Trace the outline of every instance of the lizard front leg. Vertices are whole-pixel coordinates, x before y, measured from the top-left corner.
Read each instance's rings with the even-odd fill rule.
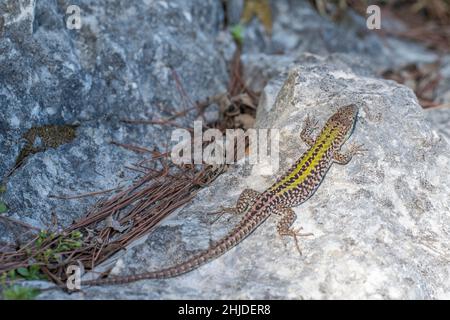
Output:
[[[304,122],[303,128],[300,134],[301,139],[310,147],[314,145],[315,141],[316,140],[312,137],[312,133],[318,128],[318,122],[315,118],[311,117],[310,118],[309,114]]]
[[[296,219],[296,215],[292,208],[277,208],[271,212],[282,217],[277,224],[277,230],[279,235],[283,237],[285,236],[289,236],[294,238],[296,247],[301,256],[302,254],[298,241],[298,236],[307,236],[314,235],[311,233],[307,233],[303,234],[299,232],[303,229],[301,227],[297,229],[291,228],[292,224]]]
[[[355,144],[351,144],[348,151],[344,153],[340,152],[335,152],[333,156],[333,158],[334,162],[339,164],[344,165],[348,164],[351,160],[353,156],[357,155],[361,155],[368,150],[364,149],[362,144],[359,145]]]

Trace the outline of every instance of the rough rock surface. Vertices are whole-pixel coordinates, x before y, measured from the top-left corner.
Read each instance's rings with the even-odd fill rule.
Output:
[[[309,1],[295,0],[286,0],[284,1],[272,1],[271,5],[273,12],[273,34],[271,38],[268,37],[262,25],[257,19],[253,19],[251,23],[245,27],[244,53],[262,53],[279,55],[289,55],[293,53],[308,52],[323,55],[334,53],[345,53],[356,54],[367,59],[375,68],[384,68],[397,67],[416,62],[431,62],[437,59],[437,55],[418,44],[390,37],[381,38],[373,31],[366,28],[366,19],[350,11],[349,14],[344,15],[342,21],[337,22],[328,17],[322,16],[310,5]],[[397,21],[393,21],[387,16],[382,17],[383,28],[389,29],[394,22],[398,28],[407,28]],[[243,0],[233,0],[238,2]]]
[[[338,106],[354,103],[360,107],[358,122],[350,142],[364,143],[368,151],[365,155],[354,158],[347,166],[334,165],[314,196],[295,210],[298,216],[295,226],[315,234],[302,240],[303,256],[299,256],[291,239],[282,239],[275,232],[276,217],[272,217],[236,248],[201,268],[177,278],[165,280],[148,280],[123,286],[87,288],[66,298],[148,298],[153,299],[176,298],[247,298],[256,299],[275,298],[308,299],[363,298],[416,299],[449,298],[450,287],[448,266],[450,235],[450,196],[450,146],[432,132],[412,91],[393,82],[353,73],[351,64],[341,69],[319,57],[308,57],[290,71],[281,88],[273,89],[270,82],[264,93],[272,97],[260,102],[257,128],[280,128],[280,171],[290,165],[306,148],[297,135],[307,114],[314,115],[322,125]],[[208,248],[210,241],[222,237],[237,219],[212,224],[213,217],[206,214],[222,206],[231,206],[244,186],[260,190],[270,185],[274,177],[260,175],[261,166],[238,165],[228,173],[222,176],[176,216],[164,222],[159,230],[127,252],[118,262],[114,270],[115,274],[127,274],[153,269],[180,261],[198,250]],[[44,293],[41,298],[63,297],[61,293]]]
[[[223,14],[220,3],[214,0],[182,1],[77,1],[24,1],[8,0],[0,3],[0,12],[4,17],[4,25],[0,39],[0,142],[0,177],[4,177],[14,165],[20,151],[24,147],[23,134],[30,128],[49,124],[58,125],[78,125],[76,139],[70,143],[29,156],[24,163],[7,181],[7,191],[3,198],[10,208],[8,215],[40,227],[49,222],[51,211],[57,212],[60,224],[65,225],[85,211],[98,198],[92,197],[76,202],[49,198],[50,193],[56,195],[78,194],[114,188],[122,181],[130,181],[130,172],[123,172],[123,166],[137,160],[136,154],[110,144],[111,140],[143,146],[151,149],[166,144],[170,132],[158,126],[124,125],[120,119],[160,119],[186,107],[176,83],[177,76],[191,100],[199,100],[225,91],[228,76],[224,59],[215,46],[215,40],[223,20]],[[78,4],[81,10],[81,30],[72,30],[65,27],[66,9],[71,4]],[[6,239],[4,226],[0,224],[0,236]]]
[[[450,55],[448,55],[442,59],[440,73],[440,79],[438,87],[436,90],[437,102],[443,105],[443,107],[438,109],[431,109],[427,111],[427,118],[436,130],[441,134],[450,142]]]
[[[193,272],[175,279],[140,282],[123,286],[87,288],[82,292],[69,295],[55,291],[44,292],[39,298],[96,299],[135,298],[150,299],[179,298],[449,298],[449,148],[446,142],[430,129],[430,123],[442,133],[448,132],[448,109],[427,114],[427,123],[412,91],[391,81],[378,80],[377,76],[383,69],[410,63],[435,61],[436,55],[419,45],[392,38],[382,40],[366,29],[364,18],[351,14],[339,25],[314,11],[307,1],[272,0],[274,23],[272,41],[267,38],[261,25],[254,19],[245,29],[244,56],[246,79],[256,91],[264,90],[257,117],[258,128],[279,128],[281,132],[281,171],[306,149],[298,138],[298,132],[307,113],[314,115],[323,123],[337,106],[351,102],[360,105],[360,117],[352,140],[364,143],[369,151],[365,156],[356,158],[346,167],[334,166],[315,196],[296,210],[299,218],[296,224],[315,235],[302,240],[304,256],[298,255],[291,239],[280,239],[275,232],[275,218],[271,218],[243,243],[223,256]],[[175,82],[174,69],[192,101],[223,92],[228,78],[226,65],[231,59],[235,47],[228,32],[220,30],[225,17],[219,0],[170,1],[76,1],[82,12],[82,30],[70,30],[65,27],[66,7],[75,1],[57,0],[5,0],[0,5],[4,25],[0,30],[0,174],[3,178],[11,168],[25,143],[22,136],[28,129],[46,124],[77,125],[77,137],[69,143],[33,155],[8,179],[6,194],[0,195],[10,208],[8,215],[39,227],[48,225],[53,210],[62,225],[81,215],[97,198],[59,200],[48,195],[78,194],[112,188],[133,178],[132,172],[124,170],[124,164],[134,163],[140,156],[111,144],[111,140],[153,148],[166,143],[169,131],[163,127],[126,125],[119,119],[158,119],[186,107]],[[221,206],[232,206],[246,185],[261,191],[273,181],[274,176],[263,176],[261,166],[238,165],[201,193],[190,205],[163,223],[157,231],[136,243],[116,261],[109,262],[99,269],[115,263],[114,274],[136,273],[179,262],[224,235],[238,221],[236,217],[212,223],[216,216],[207,215]],[[0,222],[0,240],[12,240],[15,232]],[[444,80],[438,89],[440,97],[447,97],[448,83]],[[446,66],[442,71],[445,79],[450,78]],[[232,0],[240,9],[243,0]]]
[[[387,69],[398,69],[411,64],[433,63],[439,60],[438,55],[420,44],[389,36],[381,38],[377,36],[375,32],[367,29],[366,22],[364,18],[351,12],[343,17],[342,21],[336,22],[327,17],[323,17],[305,1],[287,0],[272,2],[273,16],[273,35],[271,40],[266,34],[263,27],[255,18],[245,29],[245,38],[243,58],[246,83],[254,90],[258,92],[262,90],[270,79],[284,73],[297,63],[299,58],[305,53],[310,53],[322,55],[332,63],[338,64],[342,61],[351,62],[353,66],[353,71],[361,75],[380,75]],[[440,77],[439,85],[436,89],[436,102],[447,105],[446,109],[429,111],[427,115],[427,119],[438,133],[447,138],[450,137],[450,107],[450,55],[446,55],[441,58]],[[386,30],[395,29],[404,31],[407,27],[398,21],[387,16],[382,16],[382,29]],[[231,0],[238,5],[242,0]],[[236,9],[243,6],[235,5]]]
[[[426,116],[427,120],[431,123],[434,129],[446,139],[450,142],[450,102],[445,108],[439,109],[432,109],[426,111]]]
[[[450,105],[450,55],[446,55],[442,60],[441,62],[440,75],[440,79],[436,94],[438,97],[438,102],[443,103]]]

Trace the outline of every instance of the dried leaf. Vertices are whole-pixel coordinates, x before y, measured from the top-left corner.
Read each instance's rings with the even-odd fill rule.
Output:
[[[255,118],[248,114],[241,114],[235,117],[235,123],[237,127],[243,127],[244,129],[248,129],[253,127],[255,120]]]
[[[116,220],[111,216],[108,216],[106,219],[106,226],[111,228],[116,231],[121,233],[127,229],[128,228],[127,226],[123,226]]]
[[[236,96],[231,99],[231,102],[242,104],[256,110],[257,106],[254,103],[252,99],[249,95],[244,93]]]
[[[225,113],[229,106],[232,104],[228,96],[227,95],[223,95],[219,100],[218,102],[220,110],[221,113]]]
[[[255,15],[263,25],[268,35],[272,35],[272,24],[273,26],[272,20],[271,9],[269,0],[245,0],[244,5],[244,9],[240,20],[244,23],[248,23]]]

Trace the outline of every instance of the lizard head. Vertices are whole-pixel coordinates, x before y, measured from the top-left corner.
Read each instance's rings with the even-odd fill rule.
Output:
[[[341,133],[344,139],[342,142],[348,139],[352,133],[354,128],[357,117],[358,111],[357,105],[351,104],[346,106],[340,107],[329,120],[334,127],[338,128]]]

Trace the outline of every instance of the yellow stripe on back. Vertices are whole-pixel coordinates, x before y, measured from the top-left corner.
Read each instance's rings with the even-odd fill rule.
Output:
[[[316,168],[336,138],[340,131],[334,127],[331,126],[324,128],[321,134],[316,140],[315,144],[311,147],[302,159],[302,160],[290,173],[279,182],[270,188],[271,192],[277,189],[284,184],[289,183],[289,181],[301,172],[303,166],[309,161],[310,163],[301,174],[295,181],[289,184],[284,188],[277,193],[277,195],[283,194],[285,192],[296,187],[303,182],[304,182],[314,168]],[[316,155],[313,154],[321,143],[322,147],[318,150]]]

